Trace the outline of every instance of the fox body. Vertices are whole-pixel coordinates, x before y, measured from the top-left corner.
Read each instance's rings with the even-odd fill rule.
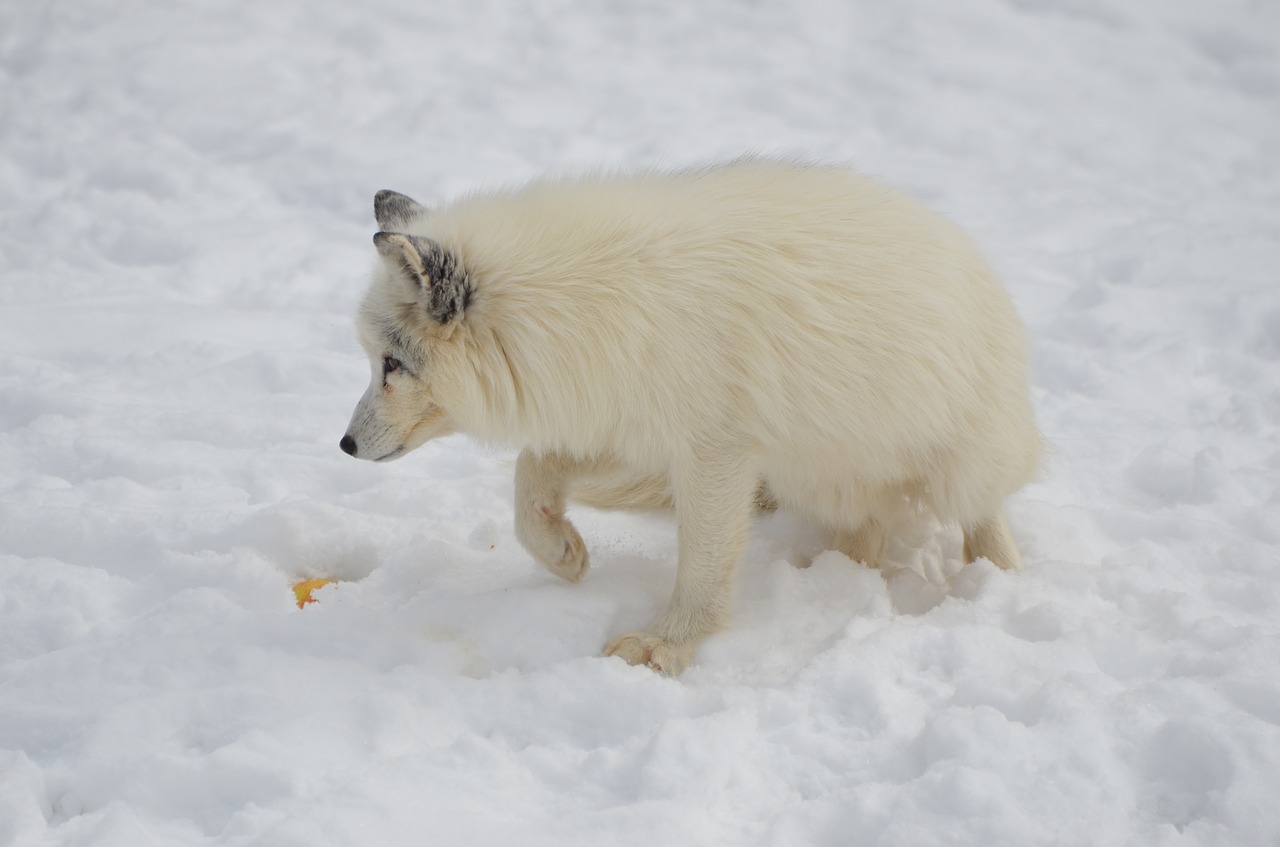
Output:
[[[754,511],[776,505],[798,511],[832,531],[834,547],[874,566],[884,546],[883,527],[904,510],[924,508],[964,529],[966,555],[1013,569],[1021,563],[1003,516],[1002,501],[1034,476],[1042,448],[1029,399],[1025,335],[1008,296],[972,243],[955,225],[894,190],[841,168],[750,158],[716,167],[541,181],[515,190],[475,194],[431,211],[394,191],[375,198],[379,261],[358,317],[359,337],[370,358],[372,377],[341,446],[354,457],[394,459],[432,438],[455,432],[517,447],[516,534],[533,556],[563,578],[577,580],[587,571],[588,553],[564,511],[568,496],[599,506],[674,508],[678,521],[678,572],[672,601],[648,629],[616,638],[606,651],[675,674],[688,664],[700,640],[726,622],[734,574]]]

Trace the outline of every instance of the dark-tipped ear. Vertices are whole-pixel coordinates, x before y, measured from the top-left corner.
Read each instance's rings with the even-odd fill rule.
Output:
[[[414,288],[427,313],[438,322],[444,324],[461,318],[469,302],[473,291],[471,283],[457,258],[435,241],[426,237],[399,233],[379,232],[372,237],[377,250]]]
[[[427,209],[406,195],[391,190],[381,190],[375,195],[374,202],[375,219],[379,228],[385,231],[403,230],[407,224],[418,218],[429,214]]]

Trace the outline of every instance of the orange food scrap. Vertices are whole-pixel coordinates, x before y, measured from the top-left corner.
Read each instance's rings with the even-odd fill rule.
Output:
[[[310,603],[316,602],[312,595],[315,590],[323,586],[334,582],[335,580],[323,578],[317,578],[313,579],[309,579],[298,582],[293,587],[298,607],[301,608]]]

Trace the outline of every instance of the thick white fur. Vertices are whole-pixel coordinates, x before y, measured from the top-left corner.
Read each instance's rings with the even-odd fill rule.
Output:
[[[461,317],[442,326],[425,315],[392,262],[380,267],[362,312],[361,338],[375,363],[375,378],[349,433],[367,454],[406,449],[451,430],[523,448],[517,470],[516,529],[529,552],[560,576],[576,581],[588,567],[583,541],[564,516],[566,495],[577,485],[589,502],[651,508],[674,505],[678,520],[678,575],[671,603],[648,630],[619,637],[607,652],[675,674],[688,664],[699,641],[727,620],[733,575],[755,508],[773,503],[802,512],[834,531],[839,548],[873,565],[883,546],[883,526],[906,509],[923,508],[965,529],[966,553],[1011,569],[1020,563],[1002,513],[1002,500],[1034,477],[1041,448],[1028,395],[1028,369],[1023,330],[1007,295],[969,239],[954,225],[900,193],[842,169],[750,158],[706,169],[559,180],[469,197],[405,223],[402,231],[431,238],[459,259],[475,291]],[[423,365],[417,381],[378,387],[388,324],[418,345]]]

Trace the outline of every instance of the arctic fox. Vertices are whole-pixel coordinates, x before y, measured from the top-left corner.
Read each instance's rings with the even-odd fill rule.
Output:
[[[431,439],[454,432],[521,448],[514,481],[517,538],[536,559],[561,578],[576,582],[589,567],[583,540],[565,516],[567,496],[604,506],[673,508],[678,521],[678,570],[671,603],[646,630],[618,636],[605,653],[676,675],[689,664],[700,641],[727,621],[734,573],[755,510],[777,506],[798,511],[832,532],[834,547],[873,567],[884,550],[884,527],[905,510],[926,509],[963,529],[965,556],[1016,569],[1021,561],[1003,516],[1002,501],[1035,475],[1041,448],[1030,400],[1024,331],[1008,296],[972,243],[956,226],[897,191],[837,167],[752,158],[710,167],[538,181],[520,189],[479,193],[430,211],[402,194],[382,190],[374,199],[379,260],[357,322],[373,375],[339,446],[352,457],[393,460]]]

